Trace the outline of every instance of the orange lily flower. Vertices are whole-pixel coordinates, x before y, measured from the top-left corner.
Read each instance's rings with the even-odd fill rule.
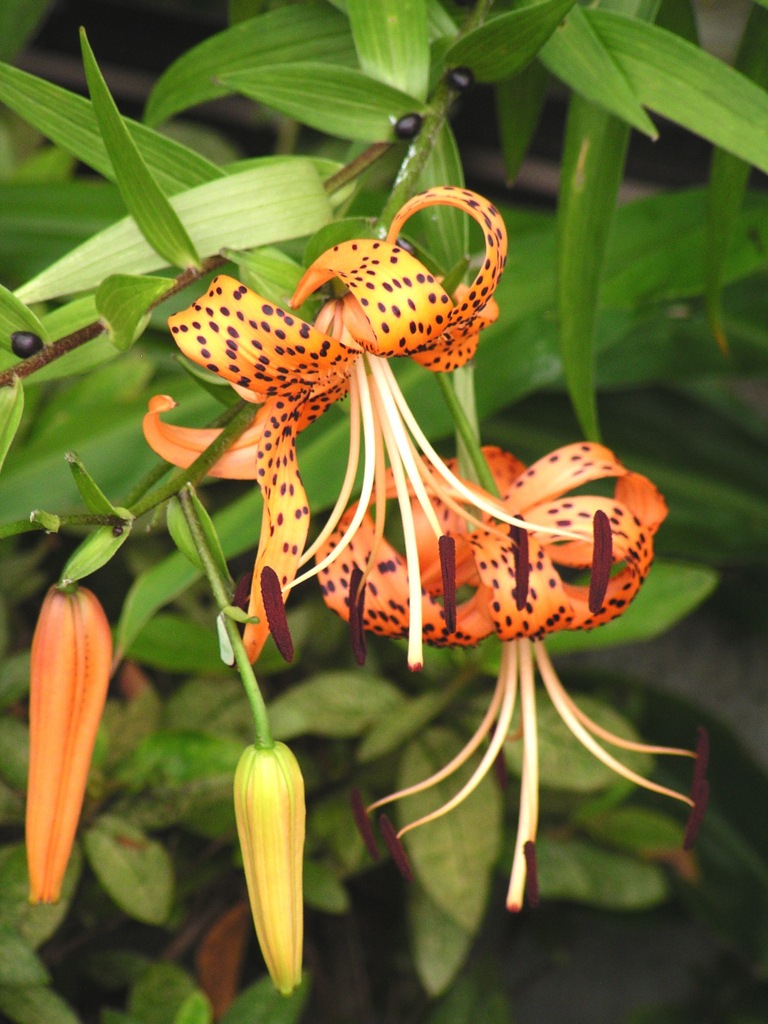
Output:
[[[583,442],[561,448],[526,469],[516,458],[494,447],[483,450],[505,507],[526,523],[526,529],[501,530],[491,522],[469,531],[456,494],[451,504],[434,503],[433,512],[440,528],[436,532],[414,498],[413,516],[421,566],[419,603],[425,641],[435,646],[472,645],[494,632],[503,642],[500,672],[488,710],[468,744],[450,763],[425,781],[379,800],[366,809],[358,802],[354,808],[370,849],[375,848],[366,815],[370,811],[441,782],[466,762],[487,738],[488,746],[469,780],[452,799],[428,815],[394,832],[386,817],[381,831],[398,862],[408,870],[400,839],[407,832],[445,814],[470,795],[491,768],[508,740],[518,691],[521,705],[522,773],[518,833],[507,901],[509,910],[521,910],[527,881],[530,902],[536,903],[535,847],[538,819],[538,765],[534,663],[549,696],[569,730],[605,765],[638,785],[686,803],[692,808],[686,842],[689,846],[701,818],[706,797],[704,736],[697,752],[649,745],[619,737],[591,720],[565,692],[542,642],[546,634],[563,629],[591,629],[622,614],[639,589],[653,561],[653,537],[667,513],[665,501],[648,478],[627,470],[607,447]],[[355,638],[365,629],[386,636],[406,637],[413,617],[412,587],[407,560],[377,533],[375,520],[367,512],[342,564],[324,565],[319,575],[326,603],[350,624]],[[605,749],[604,743],[621,749],[699,758],[691,797],[640,776]],[[613,497],[568,493],[588,483],[607,478],[616,479]],[[358,510],[352,507],[317,556],[322,563]],[[559,570],[585,569],[592,566],[590,585],[566,582]],[[449,577],[440,547],[446,537],[452,538],[455,550]],[[581,524],[590,524],[592,534],[573,539]],[[457,604],[456,589],[471,588],[472,594]]]
[[[411,522],[407,480],[429,516],[431,494],[441,494],[446,487],[457,492],[481,514],[491,514],[511,524],[515,521],[497,502],[461,482],[434,451],[410,412],[388,362],[393,356],[406,356],[434,371],[449,371],[465,363],[475,352],[480,330],[497,317],[497,310],[491,297],[506,258],[506,233],[501,216],[490,203],[466,189],[445,186],[429,190],[406,203],[394,219],[385,240],[360,239],[344,242],[329,249],[306,270],[290,303],[298,308],[312,292],[336,277],[348,288],[347,294],[324,305],[313,327],[229,277],[217,276],[205,296],[168,320],[175,340],[186,356],[228,380],[243,398],[263,403],[247,437],[215,466],[212,474],[255,477],[264,495],[265,507],[248,611],[260,621],[246,625],[244,642],[252,660],[259,656],[272,619],[276,637],[282,610],[274,603],[298,583],[319,571],[316,566],[297,578],[299,567],[309,561],[341,520],[353,488],[364,441],[361,508],[365,510],[373,495],[383,515],[383,480],[387,460],[392,467],[402,515]],[[483,228],[486,255],[472,285],[457,290],[455,305],[431,272],[395,242],[404,223],[414,212],[434,204],[448,204],[468,212]],[[350,393],[350,452],[338,501],[318,539],[305,551],[310,512],[296,462],[295,435],[345,394]],[[148,442],[164,459],[186,466],[213,436],[163,424],[159,414],[173,401],[162,395],[152,400],[143,428]],[[417,668],[421,661],[421,626],[415,615],[410,634],[409,663]],[[352,520],[325,562],[341,557],[360,524],[362,513]],[[408,557],[413,561],[418,553],[411,545]]]
[[[26,836],[31,903],[58,901],[83,802],[92,753],[107,693],[112,655],[112,639],[109,624],[97,597],[84,586],[64,592],[54,586],[49,589],[42,606],[31,648],[30,713],[30,758],[26,820]]]

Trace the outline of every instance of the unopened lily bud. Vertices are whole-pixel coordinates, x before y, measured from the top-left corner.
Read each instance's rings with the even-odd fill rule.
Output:
[[[63,591],[53,586],[45,597],[32,642],[30,690],[30,757],[26,820],[26,837],[31,903],[58,901],[81,811],[94,744],[107,693],[112,655],[112,640],[108,620],[95,594],[83,587]]]
[[[237,824],[253,918],[260,947],[275,987],[284,995],[288,995],[301,981],[303,930],[303,852],[305,832],[305,807],[303,778],[296,758],[285,744],[277,742],[270,748],[248,747],[241,756],[235,776],[235,805]]]

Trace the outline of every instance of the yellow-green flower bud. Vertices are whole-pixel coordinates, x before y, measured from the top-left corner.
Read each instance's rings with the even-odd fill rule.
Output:
[[[305,833],[305,806],[303,778],[296,758],[285,744],[277,742],[270,748],[248,747],[241,756],[235,776],[235,807],[237,824],[253,918],[258,939],[269,973],[278,991],[287,996],[299,984],[301,977],[303,931],[303,852]]]

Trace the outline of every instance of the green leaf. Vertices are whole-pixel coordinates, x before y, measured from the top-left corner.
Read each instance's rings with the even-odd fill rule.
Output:
[[[284,157],[273,160],[269,158],[255,167],[200,186],[173,197],[170,203],[186,227],[194,244],[204,258],[226,247],[237,249],[269,244],[310,234],[332,219],[332,211],[317,172],[311,162],[303,158]],[[39,301],[59,295],[96,288],[103,278],[105,264],[115,273],[145,274],[163,267],[163,261],[146,242],[131,218],[126,218],[88,240],[17,290],[15,295],[25,301]]]
[[[585,436],[594,440],[599,440],[595,388],[594,350],[600,280],[617,194],[622,177],[629,132],[627,125],[574,95],[570,103],[558,201],[557,226],[558,239],[557,262],[558,315],[563,369],[570,397]]]
[[[104,143],[100,135],[97,121],[92,105],[87,99],[10,65],[0,64],[0,101],[48,138],[105,177],[112,179],[114,172]],[[225,172],[192,150],[143,125],[126,120],[129,131],[147,164],[163,189],[169,195],[224,177]]]
[[[462,968],[474,938],[472,931],[466,929],[432,900],[419,885],[415,885],[409,890],[407,907],[409,935],[415,967],[420,981],[429,996],[434,997],[444,992]],[[474,1018],[486,1024],[486,1017]],[[456,1024],[454,1017],[450,1024]]]
[[[13,60],[22,49],[38,27],[51,5],[51,0],[6,0],[0,7],[0,60]]]
[[[263,978],[247,988],[240,994],[221,1019],[220,1024],[255,1024],[258,1020],[271,1024],[297,1024],[310,992],[309,980],[305,977],[297,988],[288,997],[279,994],[269,978]]]
[[[598,842],[641,857],[658,857],[666,852],[676,853],[681,850],[684,834],[684,828],[680,821],[660,812],[643,807],[617,807],[594,814],[578,815],[579,826]]]
[[[42,962],[13,928],[0,924],[0,987],[28,987],[43,986],[49,983],[50,979],[47,971]]]
[[[175,1024],[176,1015],[186,999],[196,991],[194,982],[188,973],[174,963],[154,963],[149,966],[132,988],[128,1000],[128,1012],[143,1024]]]
[[[221,85],[222,74],[277,64],[286,64],[304,61],[324,61],[331,57],[333,64],[353,64],[356,57],[348,22],[343,16],[325,4],[309,2],[300,6],[273,10],[216,34],[188,50],[163,73],[155,84],[145,110],[145,122],[154,125],[193,105],[227,95],[229,90]]]
[[[653,139],[658,138],[658,131],[642,107],[631,85],[592,27],[582,8],[577,5],[572,8],[562,25],[552,34],[540,53],[540,59],[548,70],[562,80],[583,98],[602,107],[607,112],[613,114]]]
[[[574,4],[574,0],[543,0],[491,19],[485,25],[470,32],[449,48],[444,59],[446,66],[466,65],[471,68],[477,80],[489,82],[504,79],[525,67],[535,56]]]
[[[29,901],[29,881],[26,859],[26,850],[23,844],[13,846],[7,845],[0,849],[0,919],[5,925],[14,929],[29,947],[36,948],[51,937],[67,916],[82,869],[83,859],[79,844],[75,842],[63,883],[61,898],[57,904],[32,905]],[[36,1019],[35,1024],[46,1017]]]
[[[108,515],[117,514],[115,507],[103,493],[94,479],[88,472],[79,456],[74,451],[68,451],[65,457],[71,471],[79,492],[88,510],[94,513]]]
[[[104,889],[120,908],[131,917],[146,924],[162,925],[170,912],[174,887],[173,864],[169,855],[163,846],[129,823],[113,816],[103,815],[86,832],[83,839],[86,854],[91,867]]]
[[[365,0],[347,0],[347,12],[361,68],[370,77],[387,84],[421,101],[426,100],[429,74],[429,46],[425,0],[378,0],[377,4]]]
[[[142,234],[150,245],[170,264],[180,268],[199,267],[200,259],[185,229],[152,173],[147,166],[123,121],[99,69],[87,40],[85,30],[80,28],[80,38],[86,78],[100,132],[113,168],[117,184],[128,209]]]
[[[228,251],[224,254],[238,264],[239,276],[250,288],[284,308],[288,305],[305,268],[280,250],[274,247],[264,247],[247,252],[236,253]],[[339,221],[320,229],[319,235]],[[304,304],[300,309],[305,309],[308,304]],[[299,308],[298,315],[304,316]]]
[[[187,730],[166,730],[157,731],[147,736],[136,749],[120,766],[119,777],[136,790],[149,786],[182,786],[194,780],[223,775],[233,777],[242,749],[242,743],[238,740]]]
[[[18,331],[28,331],[37,335],[44,341],[49,341],[50,337],[43,324],[35,314],[9,290],[0,285],[0,346],[11,352],[11,335]]]
[[[536,843],[537,867],[540,893],[543,900],[567,899],[592,906],[613,910],[639,910],[657,906],[668,898],[669,888],[665,875],[659,867],[620,854],[607,851],[581,840],[557,840],[542,836]]]
[[[398,689],[386,680],[362,671],[337,671],[317,674],[305,682],[292,687],[270,703],[268,708],[270,724],[276,738],[283,740],[306,734],[336,737],[352,737],[360,735],[372,724],[400,705],[402,698]]]
[[[3,758],[0,767],[0,778],[14,788],[21,792],[26,789],[29,761],[29,731],[27,726],[21,722],[9,717],[2,717],[0,721],[0,748],[3,752]]]
[[[98,288],[95,297],[96,307],[108,330],[111,343],[120,351],[128,349],[142,334],[149,320],[150,308],[171,286],[173,282],[161,277],[147,277],[119,274],[113,274],[104,279]]]
[[[493,968],[493,960],[479,965],[471,964],[468,970],[463,972],[449,992],[427,1018],[426,1024],[476,1024],[479,1020],[484,1024],[513,1024],[515,1018],[512,1012],[502,979]]]
[[[48,987],[0,987],[0,1012],[16,1024],[54,1024],[81,1024],[80,1020],[69,1005]]]
[[[496,86],[496,108],[506,182],[511,185],[516,179],[537,125],[544,102],[549,79],[546,69],[537,61],[533,61],[512,78],[499,81]]]
[[[627,643],[649,640],[664,633],[678,622],[685,618],[715,590],[719,580],[719,573],[706,566],[657,559],[649,575],[632,603],[622,616],[593,631],[563,631],[548,638],[547,647],[552,653],[561,654],[600,649]]]
[[[447,205],[436,205],[431,207],[427,215],[422,217],[416,214],[410,224],[417,225],[424,242],[426,250],[445,274],[469,255],[469,218],[461,211]],[[464,177],[462,164],[457,142],[448,122],[442,126],[418,179],[420,191],[438,185],[454,185],[464,187]]]
[[[305,860],[303,876],[303,892],[305,903],[315,909],[329,914],[344,914],[349,912],[351,905],[348,893],[335,872],[329,865],[313,860]]]
[[[616,774],[593,755],[571,732],[555,708],[545,697],[537,705],[537,727],[539,754],[539,779],[542,787],[582,794],[599,792],[617,780]],[[631,724],[613,708],[595,698],[580,694],[576,703],[581,710],[603,728],[623,738],[637,742],[641,739]],[[622,751],[619,759],[638,774],[647,775],[653,766],[649,755],[633,751]],[[505,749],[505,757],[510,770],[519,778],[522,773],[522,743],[510,743]]]
[[[213,1010],[210,1000],[202,991],[197,990],[190,993],[182,1003],[173,1019],[173,1024],[213,1024]]]
[[[605,46],[622,69],[642,104],[763,170],[768,172],[768,94],[743,75],[692,44],[659,27],[604,10],[586,10],[585,14]]]
[[[212,631],[185,617],[172,614],[160,614],[153,617],[133,640],[125,653],[129,657],[143,665],[172,672],[217,672],[221,671],[216,636]]]
[[[492,868],[499,852],[501,829],[501,796],[497,785],[487,775],[473,793],[449,813],[411,832],[404,841],[416,878],[440,909],[468,932],[474,933],[480,924],[487,902]],[[456,735],[445,729],[433,727],[406,748],[398,771],[398,789],[426,779],[450,761],[460,750],[461,744]],[[398,801],[396,811],[399,828],[436,809],[454,796],[468,779],[478,760],[474,758],[454,774],[426,791]]]
[[[395,750],[411,739],[439,714],[450,700],[449,693],[442,691],[424,693],[412,699],[402,699],[399,705],[390,709],[387,715],[378,719],[372,726],[358,747],[356,758],[361,763],[367,763]]]
[[[706,290],[705,295],[710,324],[721,349],[727,349],[722,316],[722,291],[729,248],[733,239],[749,176],[749,164],[720,148],[713,155],[709,179],[706,223]],[[757,84],[765,88],[768,84],[768,11],[754,4],[749,13],[735,67]]]
[[[0,470],[20,424],[24,406],[24,394],[22,382],[18,378],[14,378],[12,383],[0,389]]]
[[[369,77],[356,69],[314,62],[298,62],[223,74],[220,81],[231,89],[320,131],[343,138],[369,142],[394,140],[393,126],[405,113],[420,112],[422,105],[403,92]]]

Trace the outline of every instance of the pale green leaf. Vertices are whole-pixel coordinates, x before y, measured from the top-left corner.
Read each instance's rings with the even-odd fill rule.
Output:
[[[230,90],[222,85],[223,74],[303,61],[331,61],[335,64],[352,64],[355,60],[355,53],[348,22],[344,17],[325,4],[310,2],[297,7],[293,5],[271,11],[226,29],[187,51],[162,74],[154,86],[145,110],[145,120],[150,124],[156,124],[196,104],[227,95]]]
[[[301,1014],[310,992],[309,980],[305,977],[297,988],[289,996],[283,996],[277,991],[269,978],[263,978],[243,990],[221,1019],[220,1024],[255,1024],[258,1020],[271,1024],[298,1024]]]
[[[0,986],[27,987],[46,985],[50,980],[46,968],[34,952],[11,926],[0,925]]]
[[[11,385],[0,388],[0,470],[2,467],[6,456],[20,424],[24,406],[24,393],[22,383],[15,377]]]
[[[585,99],[598,105],[652,138],[657,138],[659,132],[643,109],[632,87],[596,34],[582,8],[577,5],[572,8],[564,22],[550,37],[539,56],[545,67]]]
[[[12,987],[0,987],[0,1012],[9,1020],[17,1024],[81,1024],[80,1020],[69,1005],[49,987],[37,986],[17,986]]]
[[[68,559],[61,573],[60,582],[62,586],[78,581],[90,575],[107,564],[114,556],[130,535],[132,523],[126,520],[122,526],[104,526],[96,528],[85,538]]]
[[[158,962],[150,965],[137,980],[130,992],[128,1000],[128,1009],[131,1015],[144,1024],[174,1024],[176,1014],[189,996],[196,991],[194,981],[184,969],[174,963]]]
[[[129,916],[144,923],[159,925],[165,922],[170,911],[174,888],[173,867],[171,859],[163,846],[129,823],[112,816],[102,815],[84,835],[84,846],[90,865],[106,892]]]
[[[210,1000],[202,991],[196,990],[189,994],[182,1003],[173,1019],[173,1024],[213,1024],[213,1010]]]
[[[0,101],[52,141],[107,178],[113,178],[112,165],[101,137],[92,104],[85,98],[12,66],[0,63]],[[223,171],[200,155],[147,127],[126,118],[126,125],[140,152],[165,192],[172,194],[225,176]]]
[[[49,341],[50,337],[45,327],[37,315],[15,296],[11,291],[0,285],[0,347],[11,351],[11,335],[18,331],[28,331],[39,336],[44,341]]]
[[[472,793],[449,813],[410,832],[403,840],[416,878],[439,908],[465,930],[472,933],[477,929],[486,906],[492,868],[498,855],[501,833],[501,794],[493,779],[486,776]],[[452,760],[462,746],[459,737],[445,729],[432,727],[405,749],[398,775],[398,787],[403,788],[426,779]],[[452,775],[424,792],[410,796],[396,804],[396,814],[399,828],[441,806],[459,791],[477,765],[477,759],[473,758]]]
[[[403,92],[369,77],[356,69],[313,62],[299,62],[223,74],[220,80],[229,88],[327,134],[369,142],[394,140],[393,125],[405,114],[420,111],[421,104]]]
[[[185,617],[169,614],[160,614],[153,617],[134,639],[125,653],[129,657],[141,664],[172,672],[217,672],[221,670],[216,637],[212,631]]]
[[[73,848],[63,883],[60,901],[56,904],[32,905],[29,900],[29,881],[26,858],[26,850],[23,844],[4,846],[0,851],[0,920],[6,925],[13,928],[30,947],[37,948],[51,937],[67,916],[82,869],[83,860],[80,845],[76,842]]]
[[[580,840],[556,840],[541,836],[536,845],[538,881],[541,897],[545,900],[565,899],[613,910],[639,910],[655,906],[667,899],[669,887],[663,871],[657,866],[633,859],[623,854],[610,852]]]
[[[462,967],[474,938],[473,933],[463,927],[431,899],[420,885],[415,885],[409,890],[407,908],[409,933],[414,962],[419,979],[425,990],[432,997],[438,996],[446,990]]]
[[[311,162],[301,157],[266,161],[248,170],[205,184],[173,197],[170,202],[185,225],[194,244],[204,258],[225,247],[243,249],[310,234],[331,219],[332,211],[317,173]],[[157,270],[165,264],[144,239],[131,218],[126,218],[82,244],[16,291],[17,298],[30,302],[97,287],[103,278],[105,265],[114,273],[143,274]]]
[[[485,25],[470,32],[449,48],[444,59],[447,66],[465,65],[471,68],[478,81],[497,81],[510,76],[523,68],[533,59],[567,13],[574,5],[575,0],[543,0],[491,19]]]
[[[157,277],[144,277],[120,274],[114,274],[104,279],[97,289],[95,300],[97,310],[108,328],[109,338],[115,348],[122,351],[130,347],[142,333],[148,321],[150,309],[153,303],[169,290],[172,284],[167,278]]]
[[[594,29],[621,68],[643,105],[721,147],[764,171],[768,171],[768,94],[745,76],[699,48],[671,33],[654,25],[606,11],[593,9],[584,11]]]
[[[386,680],[362,671],[337,671],[317,674],[305,682],[294,685],[269,704],[269,718],[273,733],[281,740],[288,740],[298,735],[308,734],[341,737],[352,737],[360,735],[373,723],[398,707],[403,699],[398,689]]]
[[[170,264],[180,268],[199,267],[200,259],[182,223],[145,162],[125,125],[96,62],[83,28],[80,29],[80,38],[86,78],[100,132],[113,168],[117,184],[128,209],[142,234],[153,248]]]
[[[80,494],[88,510],[95,513],[108,515],[117,514],[115,507],[104,494],[81,460],[74,451],[69,451],[65,456]]]
[[[0,60],[13,60],[34,33],[52,5],[52,0],[5,0],[0,6]]]
[[[361,68],[370,77],[387,84],[421,101],[426,101],[429,71],[429,43],[425,0],[377,0],[376,4],[368,0],[347,0],[347,12]]]

